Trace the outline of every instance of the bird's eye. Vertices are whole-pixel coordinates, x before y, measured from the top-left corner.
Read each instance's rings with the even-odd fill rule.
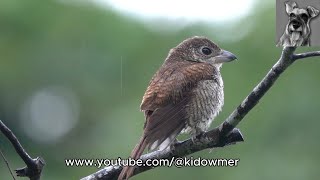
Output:
[[[294,16],[295,18],[295,14],[294,13],[290,13],[290,15],[289,16],[293,18]]]
[[[201,50],[201,52],[205,55],[209,55],[213,52],[212,51],[211,49],[207,47],[203,47]]]
[[[308,15],[304,13],[302,15],[301,13],[301,17],[306,23],[308,20]]]

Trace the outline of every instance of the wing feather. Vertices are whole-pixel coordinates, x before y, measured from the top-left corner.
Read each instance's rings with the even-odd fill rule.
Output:
[[[184,61],[180,61],[171,64],[163,65],[157,73],[153,76],[145,93],[140,107],[141,111],[148,110],[154,110],[161,107],[165,107],[169,103],[176,103],[183,99],[186,94],[201,80],[206,80],[213,79],[213,75],[214,67],[208,63],[204,63]]]
[[[213,68],[210,64],[184,61],[166,66],[158,71],[152,79],[144,95],[141,106],[141,110],[145,112],[146,121],[144,128],[144,136],[146,137],[147,147],[152,150],[160,146],[165,147],[170,144],[181,131],[184,128],[188,118],[188,114],[185,110],[189,100],[192,96],[191,90],[195,87],[199,81],[204,80],[213,79]],[[168,144],[163,145],[164,141]]]

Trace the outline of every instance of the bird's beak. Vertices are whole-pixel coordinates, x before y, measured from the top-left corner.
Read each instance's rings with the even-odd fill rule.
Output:
[[[238,58],[233,54],[230,52],[225,50],[221,50],[221,51],[220,55],[219,55],[215,57],[215,61],[216,63],[220,63],[229,62],[234,60]]]

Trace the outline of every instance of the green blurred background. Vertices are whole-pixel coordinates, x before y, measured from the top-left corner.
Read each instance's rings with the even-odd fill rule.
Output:
[[[64,158],[110,158],[127,157],[140,137],[144,121],[143,114],[139,110],[142,95],[151,77],[162,63],[169,50],[183,40],[194,35],[206,36],[218,43],[221,47],[235,53],[239,60],[233,63],[225,64],[222,70],[225,86],[225,105],[222,112],[212,126],[216,126],[223,121],[263,77],[280,56],[281,49],[275,47],[275,2],[266,2],[256,1],[247,16],[229,21],[214,22],[197,20],[188,22],[183,19],[157,18],[143,18],[92,1],[16,0],[0,0],[0,119],[13,130],[32,157],[41,156],[47,161],[43,174],[44,180],[67,179],[77,179],[99,170],[94,167],[65,167]],[[296,63],[288,69],[254,109],[245,118],[239,126],[245,138],[244,143],[217,149],[212,152],[206,150],[193,154],[192,157],[215,158],[241,158],[237,167],[165,168],[157,168],[134,177],[133,179],[243,179],[288,179],[292,180],[317,179],[319,174],[319,126],[320,58],[313,58]],[[0,133],[0,147],[5,154],[13,169],[25,166],[5,137]],[[12,179],[2,158],[0,164],[0,180]],[[298,52],[313,50],[308,48],[300,48]],[[229,14],[228,7],[222,7]]]

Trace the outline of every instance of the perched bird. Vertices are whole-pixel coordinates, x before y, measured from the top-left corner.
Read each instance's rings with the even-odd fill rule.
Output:
[[[139,142],[132,152],[131,157],[135,159],[139,159],[146,147],[149,150],[154,150],[158,148],[162,150],[170,146],[176,139],[177,135],[184,132],[188,133],[194,138],[208,129],[212,121],[221,110],[224,102],[223,82],[221,77],[220,70],[222,63],[231,61],[236,59],[235,55],[218,47],[215,43],[204,37],[195,36],[187,39],[171,50],[168,55],[163,64],[151,80],[142,100],[141,109],[145,115],[145,121],[143,134]],[[117,179],[127,179],[132,176],[135,167],[125,166]]]

